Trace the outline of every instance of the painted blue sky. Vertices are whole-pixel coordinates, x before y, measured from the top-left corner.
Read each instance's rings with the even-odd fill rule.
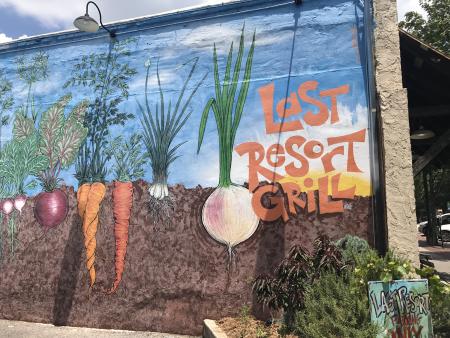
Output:
[[[72,28],[72,22],[75,17],[84,13],[84,8],[86,1],[82,0],[19,0],[0,0],[0,43],[15,39],[25,35],[29,36]],[[104,21],[107,22],[154,14],[159,12],[179,9],[189,6],[214,4],[227,2],[230,0],[167,0],[161,1],[129,0],[125,1],[117,0],[98,0],[96,1],[102,10]],[[417,11],[423,14],[423,10],[419,5],[419,0],[397,0],[399,16],[400,20],[407,11]],[[97,14],[92,7],[91,15],[97,18]]]
[[[361,9],[355,7],[355,1],[335,0],[306,1],[300,8],[289,5],[243,14],[235,14],[218,18],[133,33],[137,40],[129,45],[131,56],[123,60],[139,72],[129,83],[130,97],[119,109],[138,115],[138,101],[143,102],[145,75],[144,62],[149,59],[155,64],[159,60],[162,84],[167,100],[175,101],[189,70],[181,64],[198,57],[198,67],[191,82],[190,89],[207,73],[207,78],[190,105],[191,116],[187,124],[178,135],[175,143],[187,141],[181,148],[180,157],[170,168],[169,184],[182,183],[190,187],[198,185],[214,186],[218,183],[219,163],[218,138],[214,120],[211,114],[207,125],[203,147],[199,155],[196,154],[198,131],[201,114],[207,101],[214,93],[212,52],[214,42],[218,47],[220,74],[224,73],[226,56],[231,42],[237,46],[242,27],[245,22],[246,44],[246,54],[250,45],[252,33],[256,31],[256,47],[250,89],[235,144],[251,141],[256,141],[266,145],[273,143],[274,138],[265,134],[265,128],[258,88],[273,82],[276,89],[275,96],[278,101],[287,93],[295,92],[301,83],[312,80],[318,81],[320,90],[334,88],[347,83],[350,87],[350,93],[339,98],[339,109],[342,113],[341,124],[324,128],[306,128],[302,133],[309,138],[323,140],[330,135],[343,134],[349,131],[367,128],[367,107],[364,77],[361,64],[358,42],[362,37],[355,28],[362,18]],[[82,55],[105,52],[108,48],[108,40],[100,38],[46,49],[49,56],[49,78],[36,86],[36,103],[42,112],[60,97],[69,92],[73,95],[72,105],[86,98],[92,99],[90,89],[81,87],[61,89],[71,73],[74,65]],[[18,106],[25,100],[26,93],[24,84],[16,76],[14,60],[17,54],[2,54],[0,58],[0,65],[14,84],[14,95]],[[232,180],[241,184],[248,179],[247,158],[240,157],[235,153],[233,159]],[[115,127],[111,129],[111,134],[128,136],[142,129],[138,118],[126,123],[125,127]],[[367,142],[355,148],[366,175],[370,176],[368,146]],[[154,66],[150,79],[149,99],[155,104],[158,100],[156,70]],[[63,173],[62,177],[66,184],[77,186],[73,168]],[[304,104],[303,112],[309,110],[318,111],[313,105]],[[145,179],[151,181],[151,168],[147,165]],[[292,134],[287,133],[280,138],[281,143]],[[4,134],[7,140],[11,133],[10,129]],[[296,16],[300,17],[296,27],[295,22]],[[317,92],[311,95],[319,97]],[[120,39],[127,38],[121,34]]]

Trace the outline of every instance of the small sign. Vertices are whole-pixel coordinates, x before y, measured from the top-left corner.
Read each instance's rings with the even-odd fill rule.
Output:
[[[430,307],[428,285],[428,281],[425,279],[415,280],[399,280],[386,283],[379,281],[368,282],[371,321],[383,328],[382,332],[376,338],[401,338],[405,337],[412,338],[425,338],[432,337],[432,328]]]

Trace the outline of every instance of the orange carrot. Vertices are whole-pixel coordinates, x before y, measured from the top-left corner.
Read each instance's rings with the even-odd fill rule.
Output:
[[[115,279],[111,288],[106,292],[109,294],[115,293],[121,281],[124,270],[126,252],[128,241],[128,233],[133,197],[133,189],[132,182],[126,182],[114,181],[113,202],[113,210],[115,222],[115,226],[114,229],[116,245],[115,262]]]
[[[91,189],[91,185],[90,183],[86,183],[82,185],[78,188],[77,194],[77,198],[78,212],[82,220],[84,221],[84,219],[86,208],[87,201],[90,189]]]
[[[94,263],[95,262],[96,240],[96,235],[99,219],[99,215],[100,205],[105,195],[106,187],[103,183],[98,182],[91,184],[89,191],[86,193],[87,188],[80,189],[78,196],[81,203],[78,205],[80,216],[83,209],[83,202],[86,200],[86,204],[83,221],[83,226],[84,242],[86,250],[86,266],[89,272],[90,278],[90,287],[92,288],[96,279],[96,275]],[[84,184],[83,187],[88,184]],[[87,194],[87,201],[86,199]]]

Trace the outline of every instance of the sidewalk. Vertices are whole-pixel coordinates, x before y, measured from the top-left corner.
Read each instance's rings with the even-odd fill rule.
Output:
[[[48,324],[33,323],[14,321],[0,320],[0,338],[53,338],[57,337],[70,338],[104,338],[108,337],[152,338],[193,338],[195,337],[162,333],[142,332],[115,330],[108,330],[68,327],[58,327]]]
[[[441,278],[449,282],[450,282],[450,243],[445,242],[443,248],[441,245],[435,246],[430,246],[426,241],[426,237],[420,233],[418,236],[419,249],[420,253],[425,253],[431,255],[431,261],[435,264],[435,268],[438,272]]]

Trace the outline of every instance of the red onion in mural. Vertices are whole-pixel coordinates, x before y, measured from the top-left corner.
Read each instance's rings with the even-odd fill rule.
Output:
[[[68,202],[67,197],[64,192],[58,189],[51,192],[42,192],[37,196],[34,210],[34,214],[36,219],[44,228],[49,229],[57,226],[62,223],[65,219],[67,215],[68,211]]]

